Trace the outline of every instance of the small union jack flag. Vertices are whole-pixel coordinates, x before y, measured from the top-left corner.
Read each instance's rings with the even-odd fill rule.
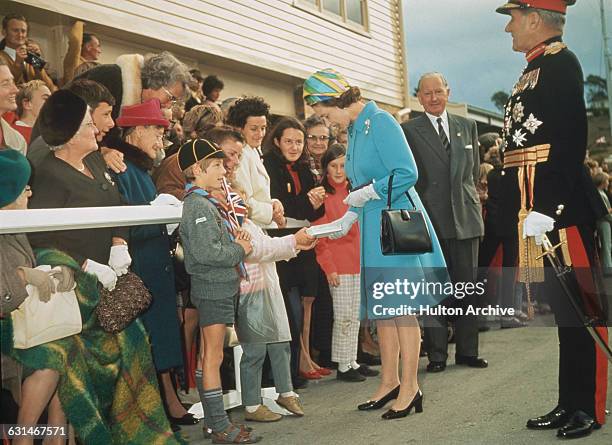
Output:
[[[224,177],[223,179],[223,187],[227,202],[227,215],[233,231],[235,231],[241,227],[245,217],[247,216],[248,210],[241,196],[237,193],[232,191]]]

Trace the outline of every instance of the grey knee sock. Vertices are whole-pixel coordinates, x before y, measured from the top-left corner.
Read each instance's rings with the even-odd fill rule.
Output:
[[[205,393],[203,385],[203,373],[201,369],[197,369],[195,372],[195,378],[196,384],[200,399],[202,403],[203,409],[204,411],[204,395]],[[208,413],[204,412],[204,417],[201,421],[203,427],[210,428],[210,425],[208,417]]]
[[[224,408],[222,388],[216,388],[209,390],[204,390],[204,396],[202,401],[208,426],[215,432],[223,432],[230,426],[230,422]]]

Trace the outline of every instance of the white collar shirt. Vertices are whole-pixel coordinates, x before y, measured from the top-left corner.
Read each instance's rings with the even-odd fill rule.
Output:
[[[10,56],[13,61],[16,61],[16,50],[7,46],[5,46],[4,51]]]
[[[442,126],[450,142],[450,131],[447,111],[445,110],[440,117],[436,116],[435,116],[426,112],[427,113],[425,113],[432,124],[436,132],[439,134],[438,129],[438,121],[437,121],[439,117],[442,118]]]

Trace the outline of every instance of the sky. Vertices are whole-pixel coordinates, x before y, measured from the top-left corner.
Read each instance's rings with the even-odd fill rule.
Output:
[[[510,35],[503,31],[509,17],[495,13],[495,8],[505,2],[501,0],[403,0],[404,23],[410,90],[414,89],[421,74],[432,71],[442,72],[447,78],[451,91],[451,101],[465,103],[496,111],[490,99],[493,93],[500,90],[509,91],[526,64],[523,53],[512,52]],[[564,39],[570,49],[575,52],[581,62],[585,76],[593,74],[605,77],[600,11],[600,0],[578,0],[574,6],[569,7]],[[607,20],[608,42],[612,46],[612,0],[604,0]]]

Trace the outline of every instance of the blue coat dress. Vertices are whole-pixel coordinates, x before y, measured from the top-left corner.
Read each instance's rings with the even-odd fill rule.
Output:
[[[150,337],[154,362],[157,370],[161,372],[169,369],[182,366],[182,349],[177,310],[173,267],[169,252],[169,241],[165,225],[130,226],[129,250],[132,260],[131,270],[141,278],[151,293],[152,297],[152,304],[140,317]],[[129,205],[148,205],[157,195],[156,188],[141,159],[139,153],[134,152],[135,148],[120,146],[121,151],[125,154],[126,171],[116,176],[120,194]]]
[[[418,312],[422,307],[437,305],[445,296],[440,293],[440,288],[448,283],[446,264],[436,234],[423,205],[414,187],[418,177],[417,167],[402,130],[394,118],[387,112],[378,108],[374,102],[368,102],[349,128],[349,144],[346,157],[345,169],[353,189],[373,181],[375,191],[382,199],[368,201],[363,208],[351,208],[358,213],[361,232],[361,318],[381,319],[410,314],[410,310]],[[381,212],[386,207],[389,177],[394,174],[391,208],[412,209],[412,205],[404,193],[409,194],[417,209],[422,211],[425,215],[433,245],[433,253],[383,256],[380,243],[381,223]],[[413,284],[421,287],[412,287],[408,282]],[[438,287],[432,285],[438,282]]]

